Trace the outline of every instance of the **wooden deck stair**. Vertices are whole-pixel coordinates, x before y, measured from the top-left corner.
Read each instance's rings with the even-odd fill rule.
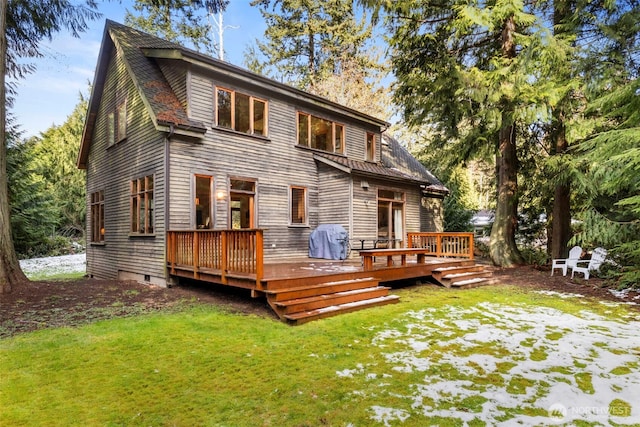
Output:
[[[492,272],[487,269],[484,265],[473,263],[471,260],[467,265],[448,267],[442,267],[433,270],[432,277],[440,284],[448,288],[458,288],[463,289],[476,287],[493,283],[492,276]]]
[[[389,287],[379,286],[379,279],[368,277],[355,279],[336,281],[282,289],[266,290],[267,299],[270,305],[280,318],[294,324],[299,324],[314,320],[371,307],[398,302],[399,297],[389,294]]]

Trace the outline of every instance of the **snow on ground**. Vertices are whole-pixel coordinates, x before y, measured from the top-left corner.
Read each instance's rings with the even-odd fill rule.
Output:
[[[20,265],[23,271],[27,276],[40,275],[51,275],[75,273],[82,273],[86,271],[86,253],[78,254],[52,257],[35,258],[20,260]]]
[[[363,376],[369,380],[387,376],[384,383],[372,385],[374,391],[356,390],[354,396],[375,396],[379,402],[392,401],[393,405],[374,405],[370,407],[371,419],[386,426],[399,425],[411,418],[411,425],[436,417],[462,425],[483,423],[494,426],[594,423],[598,425],[638,425],[640,418],[640,321],[615,321],[585,310],[577,315],[569,314],[553,308],[498,304],[486,302],[467,309],[451,306],[438,309],[432,308],[406,313],[393,327],[379,331],[370,344],[381,352],[374,362],[337,372],[338,378]],[[392,386],[389,377],[396,377]]]

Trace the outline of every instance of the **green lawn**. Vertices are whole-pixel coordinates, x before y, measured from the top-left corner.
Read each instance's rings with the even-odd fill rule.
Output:
[[[638,312],[629,311],[623,306],[523,291],[512,287],[490,286],[461,292],[425,286],[398,290],[402,302],[292,327],[269,319],[225,312],[213,307],[194,307],[178,313],[149,315],[105,321],[75,329],[44,330],[0,341],[0,425],[217,426],[354,426],[496,425],[500,423],[530,425],[640,425],[640,348]]]

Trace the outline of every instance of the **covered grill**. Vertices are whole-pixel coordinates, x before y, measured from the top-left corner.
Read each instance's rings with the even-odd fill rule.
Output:
[[[312,231],[309,238],[309,257],[314,258],[319,258],[337,260],[343,260],[347,258],[348,242],[348,233],[340,224],[322,224]]]

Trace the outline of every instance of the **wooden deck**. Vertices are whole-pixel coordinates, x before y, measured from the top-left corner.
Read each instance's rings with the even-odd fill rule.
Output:
[[[415,233],[408,235],[410,248],[367,251],[360,251],[362,257],[355,254],[349,259],[336,261],[332,260],[305,258],[281,262],[265,262],[262,258],[262,230],[198,230],[192,231],[169,232],[167,252],[167,265],[172,276],[187,278],[250,289],[254,297],[264,297],[281,319],[295,324],[369,307],[397,302],[399,297],[389,294],[389,287],[383,285],[398,281],[434,277],[446,286],[465,286],[468,281],[472,284],[479,283],[487,274],[473,262],[473,235],[469,233],[453,233]]]

